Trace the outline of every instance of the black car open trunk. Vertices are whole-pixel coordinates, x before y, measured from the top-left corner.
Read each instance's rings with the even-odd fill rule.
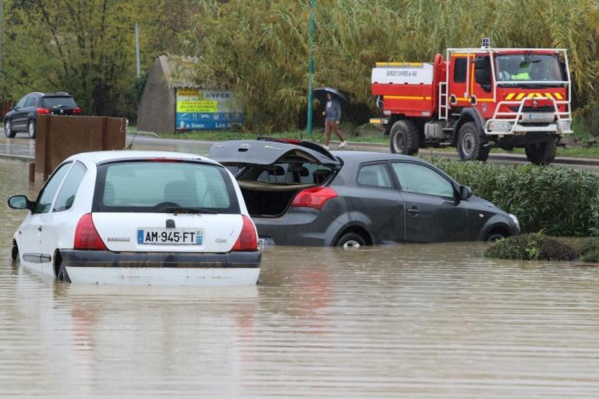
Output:
[[[241,189],[249,214],[254,217],[279,217],[287,211],[296,195],[301,191],[309,187],[322,186],[340,166],[340,161],[327,150],[318,144],[307,141],[293,139],[289,140],[281,139],[260,138],[256,140],[239,140],[218,142],[213,145],[209,152],[209,157],[226,166],[235,176]]]
[[[295,184],[283,185],[279,184],[275,185],[266,182],[246,181],[240,181],[240,187],[250,216],[257,217],[277,217],[283,214],[287,210],[296,194],[304,189],[315,186],[315,184]]]

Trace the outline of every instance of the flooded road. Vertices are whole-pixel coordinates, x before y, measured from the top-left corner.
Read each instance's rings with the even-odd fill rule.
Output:
[[[26,163],[0,160],[0,215],[0,397],[38,396],[62,398],[115,397],[374,398],[599,398],[599,268],[568,263],[529,263],[483,259],[484,243],[406,245],[346,251],[329,248],[267,247],[264,251],[260,285],[252,287],[208,289],[204,288],[117,287],[56,284],[14,267],[10,260],[10,238],[25,213],[8,209],[5,198],[12,193],[28,193],[33,199],[41,183],[29,184]]]

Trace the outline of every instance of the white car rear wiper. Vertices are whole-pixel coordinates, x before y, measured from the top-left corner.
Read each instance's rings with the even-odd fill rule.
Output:
[[[181,214],[217,214],[219,213],[213,210],[204,208],[188,207],[168,207],[163,209],[168,213]]]

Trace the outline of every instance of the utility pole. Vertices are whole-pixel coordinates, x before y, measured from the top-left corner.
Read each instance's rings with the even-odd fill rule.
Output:
[[[135,25],[135,31],[136,51],[136,59],[137,77],[139,80],[141,74],[140,69],[140,58],[139,37],[139,25],[137,22]]]
[[[315,24],[315,0],[311,0],[310,32],[309,35],[309,73],[308,96],[307,126],[307,134],[309,138],[312,134],[313,120],[313,101],[312,84],[312,80],[314,69],[314,46]]]
[[[2,47],[3,29],[3,0],[0,0],[0,73],[2,70]]]

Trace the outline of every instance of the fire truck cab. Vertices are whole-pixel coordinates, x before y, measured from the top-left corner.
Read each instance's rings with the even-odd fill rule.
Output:
[[[565,134],[571,134],[571,85],[566,49],[491,48],[487,39],[481,48],[447,49],[446,59],[438,53],[433,63],[378,63],[372,71],[371,88],[384,117],[371,119],[371,123],[382,126],[390,138],[390,152],[414,155],[421,148],[447,146],[454,146],[462,160],[487,160],[491,148],[496,147],[508,150],[519,147],[524,148],[527,157],[533,164],[550,164],[555,157],[556,147]]]

